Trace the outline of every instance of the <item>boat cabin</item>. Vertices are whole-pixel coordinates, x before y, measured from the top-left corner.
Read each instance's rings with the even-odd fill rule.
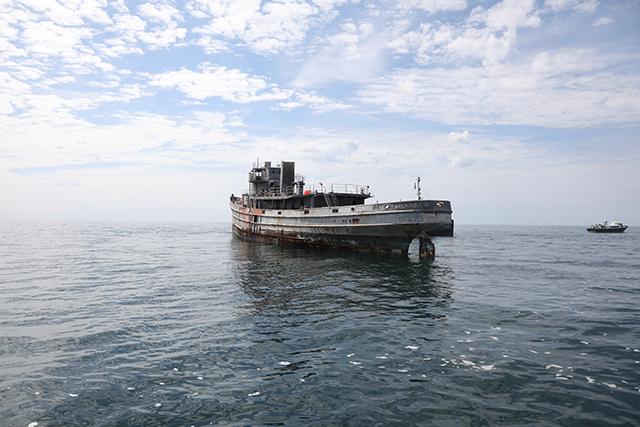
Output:
[[[326,186],[321,184],[311,187],[305,187],[304,177],[295,173],[295,162],[282,161],[279,165],[273,165],[268,161],[261,164],[255,164],[249,174],[249,190],[242,198],[242,204],[248,207],[263,209],[299,209],[321,207],[355,205],[364,204],[366,199],[371,197],[368,186],[362,186],[347,184],[334,184]]]

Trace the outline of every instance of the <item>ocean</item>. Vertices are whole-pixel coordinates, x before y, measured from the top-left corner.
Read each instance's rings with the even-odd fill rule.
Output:
[[[0,425],[6,426],[61,426],[346,425],[537,425],[640,425],[640,229],[632,226],[622,235],[590,234],[582,227],[520,226],[457,226],[454,238],[435,238],[436,260],[430,263],[418,260],[415,246],[408,259],[247,243],[233,237],[228,223],[7,223],[0,225]]]

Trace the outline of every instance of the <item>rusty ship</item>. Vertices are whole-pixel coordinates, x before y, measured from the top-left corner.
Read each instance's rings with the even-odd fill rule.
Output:
[[[450,200],[421,200],[419,188],[417,200],[368,204],[364,202],[372,196],[368,186],[338,184],[306,186],[303,177],[295,173],[295,162],[284,161],[274,165],[268,162],[256,163],[249,173],[249,191],[239,196],[231,194],[230,201],[233,233],[245,240],[260,240],[281,243],[295,243],[311,246],[391,254],[407,255],[410,243],[416,238],[420,238],[421,256],[423,239],[434,236],[453,236],[454,226]]]

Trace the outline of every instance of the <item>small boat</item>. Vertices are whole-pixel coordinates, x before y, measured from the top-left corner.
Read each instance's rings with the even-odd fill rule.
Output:
[[[625,231],[628,227],[619,221],[613,221],[609,224],[606,220],[605,222],[592,225],[586,229],[590,232],[603,233],[621,233]]]

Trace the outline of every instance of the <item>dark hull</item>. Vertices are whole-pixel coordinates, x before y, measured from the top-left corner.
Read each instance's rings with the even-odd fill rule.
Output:
[[[236,236],[245,241],[276,243],[277,244],[346,250],[373,253],[406,255],[412,237],[400,236],[362,235],[356,236],[349,234],[339,234],[323,235],[311,233],[300,233],[296,234],[280,233],[266,233],[268,232],[255,233],[247,231],[233,225],[233,231]]]
[[[623,233],[628,227],[629,226],[626,226],[622,227],[602,228],[593,228],[591,227],[587,228],[587,231],[597,233]]]

